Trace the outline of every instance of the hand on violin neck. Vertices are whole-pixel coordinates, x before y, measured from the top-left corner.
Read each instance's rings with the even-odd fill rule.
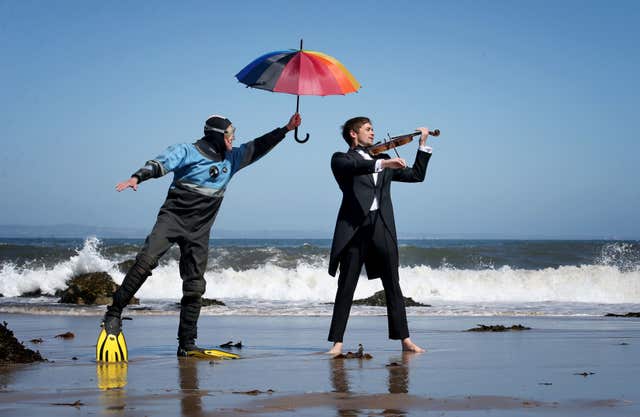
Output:
[[[425,146],[429,133],[429,129],[426,127],[419,127],[414,130],[422,132],[421,133],[421,136],[419,142],[419,146]]]
[[[404,159],[400,158],[390,158],[392,159],[388,159],[382,160],[381,164],[382,168],[397,169],[402,169],[407,167],[406,161]]]

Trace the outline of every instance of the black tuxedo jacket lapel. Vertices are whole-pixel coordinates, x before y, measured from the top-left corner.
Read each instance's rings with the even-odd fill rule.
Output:
[[[352,154],[354,158],[365,160],[364,156],[362,156],[359,152],[354,149],[351,149],[347,152],[351,154]],[[367,176],[372,186],[375,186],[375,184],[373,180],[373,174],[367,174]]]

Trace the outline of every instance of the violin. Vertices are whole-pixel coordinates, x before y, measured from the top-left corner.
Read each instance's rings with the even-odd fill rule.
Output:
[[[416,131],[411,133],[398,136],[392,137],[388,140],[384,142],[379,142],[365,149],[372,156],[376,155],[409,143],[413,140],[414,136],[422,135],[420,131]],[[429,135],[436,137],[440,135],[440,129],[436,129],[432,131],[429,131]]]

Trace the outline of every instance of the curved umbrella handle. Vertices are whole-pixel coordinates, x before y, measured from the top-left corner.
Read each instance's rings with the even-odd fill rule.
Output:
[[[309,135],[307,132],[305,139],[302,140],[298,138],[298,127],[296,127],[295,130],[295,138],[296,142],[301,143],[301,144],[307,142],[309,139]],[[296,113],[299,113],[299,95],[297,96],[296,105]],[[300,49],[302,49],[302,42],[301,40],[301,45]]]
[[[296,128],[295,131],[294,140],[295,138],[296,142],[301,143],[301,144],[307,142],[309,139],[309,135],[307,132],[305,139],[302,139],[302,140],[298,138],[298,128]]]

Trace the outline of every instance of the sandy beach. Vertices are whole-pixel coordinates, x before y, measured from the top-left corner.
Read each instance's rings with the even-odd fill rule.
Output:
[[[640,92],[640,0],[495,1],[144,2],[0,1],[0,115],[2,203],[0,207],[0,417],[424,417],[640,417],[640,144],[636,127]],[[96,342],[106,313],[122,314],[128,361],[117,363],[96,362]],[[193,354],[192,337],[200,348],[228,349],[240,358],[223,360],[177,357],[180,315],[181,353]],[[389,333],[406,339],[408,326],[411,341],[427,352],[403,354],[400,340],[388,340]],[[344,353],[363,351],[368,355],[331,357],[328,339],[344,341]],[[115,358],[117,353],[98,343],[102,358]],[[110,333],[119,324],[106,322]]]
[[[26,346],[40,351],[50,362],[0,367],[0,416],[44,415],[57,416],[86,415],[166,416],[282,416],[385,416],[462,415],[637,416],[640,412],[640,390],[636,389],[640,363],[640,319],[610,318],[494,317],[409,317],[413,339],[428,349],[427,354],[401,354],[398,343],[386,340],[386,317],[351,317],[345,347],[354,352],[360,342],[373,359],[333,359],[321,353],[330,347],[326,340],[328,317],[301,317],[203,316],[201,322],[199,342],[214,345],[242,339],[241,360],[216,362],[175,358],[176,315],[136,315],[124,325],[130,352],[129,364],[97,366],[93,355],[99,317],[4,314],[2,318]],[[465,332],[478,324],[528,325],[532,330],[500,333]],[[53,337],[69,330],[76,336],[67,341]],[[43,338],[42,344],[29,343],[33,338]]]

